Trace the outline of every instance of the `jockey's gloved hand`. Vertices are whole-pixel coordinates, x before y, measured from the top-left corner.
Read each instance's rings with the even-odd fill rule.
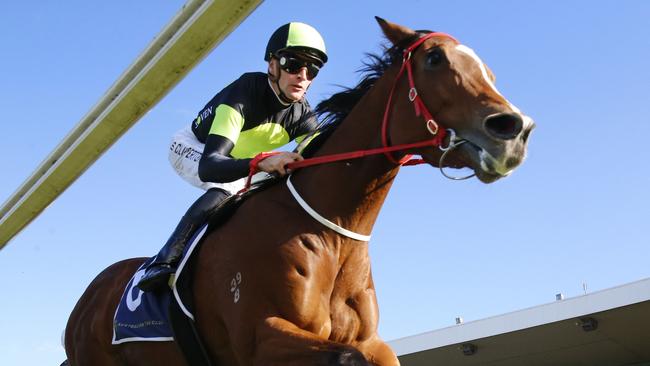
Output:
[[[300,154],[293,152],[281,152],[281,153],[267,157],[258,163],[258,170],[266,172],[275,176],[282,177],[292,172],[285,167],[290,163],[303,160],[303,158]]]

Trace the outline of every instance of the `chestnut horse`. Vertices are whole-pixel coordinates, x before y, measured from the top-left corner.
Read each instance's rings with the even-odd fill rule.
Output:
[[[368,66],[366,78],[356,87],[332,96],[318,106],[324,120],[337,123],[308,147],[315,158],[362,150],[376,152],[391,146],[391,152],[338,161],[296,170],[289,181],[284,181],[248,198],[230,219],[206,237],[196,261],[193,284],[196,328],[205,345],[211,362],[218,365],[399,365],[396,355],[377,333],[378,310],[365,235],[371,232],[379,211],[406,154],[419,154],[426,163],[435,166],[470,167],[481,182],[490,183],[507,175],[524,161],[528,136],[534,124],[496,90],[492,74],[473,51],[446,34],[412,30],[377,18],[384,33],[394,46]],[[111,345],[114,312],[126,284],[144,259],[124,260],[107,268],[88,287],[71,314],[65,333],[65,347],[70,365],[114,366],[119,365],[186,365],[185,361],[175,342],[137,342]],[[241,280],[239,298],[234,302],[229,283],[236,275]],[[323,223],[314,218],[319,215],[330,221]],[[311,208],[302,208],[300,200]]]

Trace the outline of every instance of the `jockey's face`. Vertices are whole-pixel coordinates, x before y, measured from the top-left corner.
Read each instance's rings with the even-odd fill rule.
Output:
[[[275,87],[279,87],[284,96],[294,101],[302,99],[313,79],[318,72],[318,67],[306,60],[293,55],[289,60],[290,64],[288,66],[285,58],[285,66],[281,65],[281,60],[276,58],[272,58],[269,65],[269,72],[274,71],[273,74],[279,78]]]
[[[289,99],[294,100],[299,100],[303,98],[307,90],[311,83],[311,80],[307,79],[307,75],[306,68],[302,67],[298,73],[293,74],[286,72],[283,70],[281,71],[280,78],[278,83],[283,92]]]

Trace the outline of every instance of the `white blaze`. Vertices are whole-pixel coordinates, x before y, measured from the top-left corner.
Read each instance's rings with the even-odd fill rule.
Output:
[[[457,50],[464,53],[468,55],[476,62],[478,66],[481,71],[483,77],[486,82],[493,90],[495,92],[504,98],[514,112],[521,114],[520,110],[506,99],[498,90],[490,78],[485,65],[476,53],[470,48],[464,45],[460,44],[456,46]]]
[[[457,50],[471,57],[477,64],[486,83],[491,87],[494,92],[503,97],[511,109],[513,111],[521,116],[524,124],[525,129],[529,128],[533,123],[532,119],[524,114],[515,106],[506,99],[497,89],[489,75],[486,66],[475,52],[470,48],[464,45],[460,44],[456,46]],[[482,149],[480,153],[481,166],[486,172],[488,168],[486,161],[490,160],[496,172],[505,176],[510,174],[515,169],[513,168],[509,169],[503,162],[499,161],[493,157],[486,151]]]

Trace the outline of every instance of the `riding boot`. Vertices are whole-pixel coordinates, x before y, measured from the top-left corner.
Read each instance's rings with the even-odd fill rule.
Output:
[[[177,264],[183,253],[185,247],[197,228],[206,223],[219,205],[229,194],[221,189],[214,188],[209,190],[198,199],[187,211],[166,243],[157,255],[155,259],[147,268],[144,275],[136,285],[142,290],[146,292],[154,291],[163,287],[168,281],[169,275],[176,271]]]

